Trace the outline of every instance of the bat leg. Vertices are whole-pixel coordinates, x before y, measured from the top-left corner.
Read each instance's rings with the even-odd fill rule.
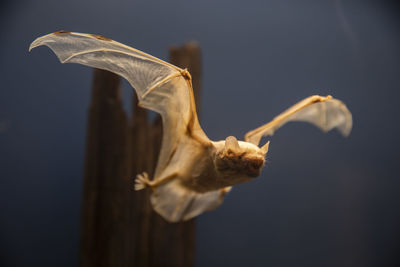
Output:
[[[176,178],[178,175],[177,173],[174,173],[170,175],[164,177],[160,179],[157,179],[153,181],[150,181],[149,177],[146,171],[141,174],[138,174],[135,181],[135,190],[138,191],[144,189],[148,187],[152,189],[156,188],[156,187],[169,181],[172,179]]]

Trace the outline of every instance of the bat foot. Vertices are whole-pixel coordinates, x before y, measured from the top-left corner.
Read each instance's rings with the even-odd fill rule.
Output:
[[[147,173],[145,172],[141,173],[143,174],[139,174],[136,176],[135,183],[135,190],[138,191],[146,188],[147,187],[151,187],[153,186],[151,182]]]

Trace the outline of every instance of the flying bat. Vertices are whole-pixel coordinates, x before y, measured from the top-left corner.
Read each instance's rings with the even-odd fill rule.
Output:
[[[325,97],[316,95],[308,97],[294,105],[276,117],[270,122],[245,134],[244,141],[239,141],[232,135],[221,141],[211,141],[201,128],[196,111],[191,76],[188,71],[133,48],[99,35],[59,31],[36,39],[30,46],[29,50],[42,45],[48,46],[57,56],[62,63],[76,63],[113,72],[125,78],[136,91],[140,106],[157,112],[162,116],[163,130],[162,144],[154,176],[151,180],[147,173],[137,174],[135,189],[140,190],[148,187],[152,190],[151,203],[155,211],[170,222],[185,221],[209,210],[213,210],[221,204],[226,193],[235,185],[249,181],[260,175],[269,146],[269,142],[261,146],[259,144],[262,137],[273,135],[276,130],[291,121],[301,121],[311,123],[325,132],[335,128],[344,136],[348,136],[352,127],[352,115],[342,102],[330,96]]]

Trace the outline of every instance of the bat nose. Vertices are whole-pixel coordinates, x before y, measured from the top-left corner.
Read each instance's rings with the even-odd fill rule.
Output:
[[[251,159],[253,160],[249,161],[247,165],[248,175],[252,177],[257,177],[259,175],[262,165],[263,167],[264,161],[263,159]]]
[[[258,169],[263,165],[263,161],[261,160],[256,160],[257,161],[253,161],[251,164],[252,168],[257,169]]]

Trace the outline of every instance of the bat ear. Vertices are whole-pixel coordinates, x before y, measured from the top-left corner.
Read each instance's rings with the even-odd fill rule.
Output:
[[[228,136],[225,140],[225,152],[230,153],[240,152],[239,151],[240,149],[238,141],[234,136]]]
[[[261,150],[264,154],[265,156],[267,154],[269,147],[270,141],[269,141],[259,149],[261,149]]]

